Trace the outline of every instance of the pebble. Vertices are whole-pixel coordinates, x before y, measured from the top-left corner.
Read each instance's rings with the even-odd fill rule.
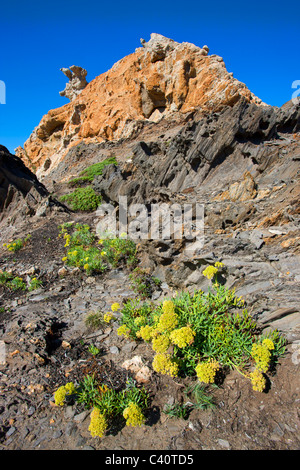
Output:
[[[218,439],[218,442],[221,447],[228,449],[230,448],[230,445],[228,441],[223,439]]]
[[[35,411],[35,407],[31,406],[30,406],[27,413],[29,417],[30,416],[33,415]]]
[[[6,362],[6,346],[4,341],[0,340],[0,365],[4,365]]]
[[[78,422],[79,423],[83,422],[87,417],[90,413],[90,411],[88,410],[86,410],[80,413],[75,416],[74,417],[74,421]]]
[[[64,415],[66,419],[72,419],[75,415],[76,411],[75,410],[72,406],[67,406],[64,411]]]
[[[66,436],[75,436],[77,434],[78,430],[76,424],[75,424],[72,422],[67,423],[67,424],[65,428],[65,432]]]
[[[13,426],[12,425],[6,433],[6,438],[10,437],[16,430],[17,429]]]

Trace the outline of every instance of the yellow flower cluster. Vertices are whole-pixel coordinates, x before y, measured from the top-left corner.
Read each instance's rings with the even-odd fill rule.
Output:
[[[220,262],[215,262],[214,266],[218,268],[220,267],[224,267],[225,266],[224,263]]]
[[[24,247],[27,242],[31,237],[31,235],[27,235],[25,239],[22,239],[20,238],[10,243],[4,243],[3,246],[5,248],[9,251],[14,252],[19,250]]]
[[[149,325],[144,325],[146,326],[141,327],[139,331],[136,334],[137,336],[141,338],[145,341],[148,342],[152,340],[153,334],[153,327],[152,327]]]
[[[90,423],[88,430],[90,431],[92,437],[102,437],[104,434],[107,428],[107,422],[105,417],[100,411],[98,408],[94,407],[91,413],[90,418],[91,418]]]
[[[171,344],[170,340],[168,335],[160,335],[158,336],[152,340],[152,347],[155,352],[162,353],[166,352]]]
[[[63,406],[67,395],[71,395],[76,393],[76,388],[72,381],[70,382],[65,385],[58,388],[58,389],[54,394],[55,404],[59,406]]]
[[[262,372],[257,369],[255,369],[251,374],[250,372],[250,377],[252,384],[253,390],[256,391],[263,392],[266,386],[266,380],[262,373]]]
[[[273,341],[271,339],[267,338],[263,340],[262,345],[266,347],[267,349],[271,351],[272,349],[273,351],[275,347]]]
[[[217,262],[213,265],[215,266],[209,266],[206,268],[204,270],[202,274],[209,279],[211,279],[215,276],[219,269],[220,268],[224,266],[225,265],[221,262]]]
[[[111,309],[114,313],[115,312],[120,309],[120,307],[119,303],[115,302],[117,303],[114,303],[112,304]]]
[[[169,354],[159,353],[157,353],[154,358],[152,365],[154,370],[159,373],[172,376],[173,377],[178,375],[179,369],[178,364],[173,360]]]
[[[200,382],[209,383],[213,383],[215,379],[216,372],[220,369],[219,363],[213,360],[211,360],[207,362],[200,362],[195,368],[197,376]]]
[[[128,426],[137,427],[135,426],[140,426],[145,423],[145,418],[142,412],[140,407],[136,404],[131,402],[128,407],[124,410],[123,415],[126,420],[126,425]]]
[[[117,331],[117,334],[120,336],[126,336],[124,337],[129,338],[130,333],[130,329],[125,324],[121,326],[120,326]]]
[[[195,332],[191,329],[190,325],[186,327],[181,327],[183,328],[173,330],[170,335],[170,339],[172,343],[176,345],[180,348],[184,348],[188,345],[191,344],[194,340]]]
[[[5,243],[4,242],[3,247],[8,249],[8,251],[16,251],[17,244],[15,242],[10,244]]]
[[[65,233],[64,236],[65,241],[65,245],[63,246],[68,247],[70,245],[70,241],[71,237],[68,233]]]
[[[162,309],[164,313],[174,314],[175,312],[175,307],[174,303],[170,300],[166,300],[163,302]]]
[[[145,318],[141,316],[140,316],[134,319],[134,321],[135,325],[140,326],[144,324],[145,322]]]
[[[109,323],[114,317],[113,318],[113,314],[112,312],[108,312],[104,314],[103,318],[104,322]]]
[[[202,274],[209,279],[212,279],[218,271],[218,268],[217,268],[213,266],[208,266],[203,272]]]
[[[119,303],[113,303],[111,307],[111,312],[107,312],[103,317],[104,321],[107,323],[109,323],[114,317],[113,312],[115,312],[120,309],[120,307]],[[122,332],[121,334],[123,334]]]
[[[172,301],[164,301],[163,304],[162,308],[163,312],[160,317],[156,328],[157,330],[158,331],[162,333],[167,331],[171,331],[175,329],[178,323],[178,319],[176,314],[175,311],[175,307]]]
[[[256,344],[258,343],[253,344],[251,352],[251,354],[256,363],[257,369],[263,372],[267,372],[267,371],[269,367],[272,355],[272,350],[274,349],[274,345],[273,341],[269,339],[264,339],[266,340],[263,340],[262,344]]]

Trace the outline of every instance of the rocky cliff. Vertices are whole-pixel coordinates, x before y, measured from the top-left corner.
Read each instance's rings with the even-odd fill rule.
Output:
[[[300,106],[290,101],[280,108],[265,105],[227,72],[221,57],[208,55],[208,48],[180,43],[153,34],[136,52],[118,62],[111,70],[86,84],[84,70],[72,67],[63,70],[70,81],[63,93],[71,102],[47,114],[18,153],[22,160],[0,145],[0,276],[0,449],[69,449],[200,450],[217,449],[278,450],[299,449],[300,296],[299,175],[300,147]],[[185,419],[169,418],[166,412],[168,406],[187,406],[187,388],[195,384],[194,377],[170,377],[156,373],[153,368],[153,353],[150,344],[118,335],[120,312],[109,325],[104,322],[91,331],[86,324],[87,317],[108,312],[116,302],[125,306],[129,300],[137,300],[141,294],[132,281],[133,266],[108,262],[103,272],[96,269],[88,273],[90,252],[97,262],[107,255],[98,239],[99,211],[70,211],[56,203],[60,196],[78,190],[86,190],[87,186],[111,206],[117,218],[120,214],[120,196],[126,196],[128,205],[140,203],[151,213],[152,204],[165,204],[173,219],[177,207],[201,205],[204,209],[204,228],[203,245],[192,251],[188,249],[194,242],[186,237],[151,237],[136,241],[138,269],[146,273],[147,301],[154,305],[181,292],[208,291],[212,283],[203,274],[205,268],[224,262],[219,282],[242,298],[258,332],[278,331],[286,343],[286,353],[271,364],[264,394],[252,389],[248,378],[235,369],[222,372],[214,398],[215,409],[196,405]],[[88,417],[90,411],[71,401],[66,407],[56,406],[53,395],[59,386],[71,381],[78,382],[94,372],[102,384],[118,389],[127,386],[128,376],[147,386],[153,398],[149,411],[147,425],[132,429],[117,426],[100,439],[91,438]],[[11,252],[1,244],[30,234],[30,241],[17,251]],[[84,243],[84,259],[69,258],[79,253],[69,245],[72,226],[74,243]],[[219,317],[221,310],[214,310],[214,303],[205,310],[207,317]],[[82,172],[96,167],[99,171],[84,179]],[[84,229],[84,239],[77,230],[76,222]],[[116,254],[120,242],[111,240]],[[37,169],[37,177],[27,166]]]
[[[135,52],[117,62],[110,70],[102,74],[87,84],[80,68],[62,69],[71,80],[63,94],[73,100],[60,108],[49,111],[42,119],[22,148],[17,148],[17,153],[29,167],[36,169],[38,177],[48,174],[64,157],[71,148],[81,143],[97,143],[131,137],[146,122],[156,122],[162,119],[179,118],[196,109],[205,112],[217,112],[226,106],[232,106],[243,97],[248,102],[261,104],[261,100],[253,95],[245,85],[234,78],[226,69],[223,59],[215,54],[209,55],[207,46],[201,48],[189,43],[179,43],[158,34],[153,34],[148,42],[141,40],[142,47],[137,48]],[[75,91],[72,83],[79,84]]]
[[[52,197],[47,189],[25,165],[20,158],[10,153],[5,146],[0,145],[0,222],[1,234],[0,239],[5,241],[6,237],[11,237],[22,227],[30,225],[35,218],[51,217],[52,214],[57,214],[57,211],[63,211],[67,210],[64,206]]]

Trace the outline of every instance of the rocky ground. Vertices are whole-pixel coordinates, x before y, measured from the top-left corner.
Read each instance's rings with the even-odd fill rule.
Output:
[[[43,286],[30,292],[12,291],[0,286],[0,449],[5,450],[71,450],[76,449],[123,450],[295,450],[300,448],[300,318],[299,297],[300,291],[299,182],[300,108],[291,102],[280,108],[258,106],[241,97],[218,111],[194,110],[181,115],[178,119],[166,116],[156,121],[134,121],[135,129],[129,137],[102,142],[86,140],[65,150],[64,156],[41,173],[44,177],[41,183],[22,161],[0,146],[0,269],[40,279]],[[156,374],[152,369],[153,352],[145,343],[131,341],[117,335],[118,320],[91,333],[84,321],[90,312],[109,310],[113,302],[121,303],[135,296],[128,269],[121,266],[96,276],[87,276],[80,269],[69,270],[64,267],[64,241],[59,236],[59,224],[72,220],[87,223],[94,229],[99,220],[95,213],[73,213],[58,201],[60,196],[70,191],[68,181],[90,165],[114,156],[118,164],[108,166],[91,183],[94,190],[118,210],[119,196],[127,196],[128,204],[141,203],[148,207],[155,203],[204,205],[204,236],[202,249],[190,253],[187,239],[157,239],[139,242],[138,246],[139,264],[163,282],[151,295],[154,303],[181,290],[208,289],[208,280],[201,274],[205,267],[221,260],[226,266],[224,282],[246,301],[247,308],[263,332],[278,329],[288,342],[286,352],[269,375],[268,387],[264,393],[253,391],[250,381],[236,371],[228,371],[216,388],[210,388],[216,406],[208,411],[192,407],[186,419],[171,417],[166,413],[166,405],[192,403],[187,391],[193,379],[173,379]],[[146,424],[140,428],[114,427],[101,439],[91,437],[89,431],[89,412],[78,405],[55,406],[53,394],[59,386],[71,381],[77,382],[93,372],[103,383],[118,389],[124,387],[129,379],[141,381],[151,395]],[[31,238],[26,246],[16,253],[6,251],[1,244],[29,234]],[[95,357],[91,352],[91,345],[101,350]],[[43,134],[42,147],[48,153]]]
[[[1,249],[0,269],[13,269],[20,273],[35,271],[43,281],[43,287],[28,294],[12,293],[2,289],[0,325],[1,329],[0,402],[1,431],[0,444],[1,450],[79,450],[83,449],[110,450],[252,450],[297,450],[300,445],[299,419],[300,383],[300,355],[299,344],[296,337],[290,338],[286,353],[271,374],[268,390],[264,393],[254,392],[249,381],[235,371],[230,371],[216,389],[211,389],[216,406],[210,410],[192,410],[187,419],[172,418],[163,413],[166,404],[187,403],[190,399],[185,392],[193,379],[173,379],[154,373],[151,366],[153,352],[145,343],[131,341],[117,335],[118,321],[92,332],[87,329],[84,320],[89,312],[101,309],[105,311],[116,301],[121,303],[127,298],[135,296],[126,269],[122,268],[109,271],[105,275],[88,277],[80,272],[68,273],[62,271],[63,240],[58,238],[58,224],[67,219],[65,214],[52,220],[43,221],[37,230],[32,230],[30,243],[17,253],[8,253]],[[55,406],[53,395],[57,387],[69,381],[80,381],[84,375],[94,373],[108,386],[123,387],[129,377],[135,378],[135,372],[122,367],[123,362],[137,357],[150,369],[142,381],[152,397],[145,425],[140,428],[125,428],[113,429],[103,438],[92,438],[88,430],[90,412],[75,404],[62,407]],[[173,289],[165,281],[152,297],[157,299],[172,295]],[[89,351],[89,345],[96,345],[102,352],[94,357]],[[73,219],[92,223],[91,217],[83,218],[72,214]],[[237,280],[241,275],[236,268],[231,277]],[[245,267],[248,276],[257,272],[252,266],[252,271]]]

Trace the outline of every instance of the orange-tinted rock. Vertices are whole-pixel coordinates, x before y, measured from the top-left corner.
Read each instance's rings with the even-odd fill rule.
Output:
[[[204,111],[217,111],[227,105],[232,106],[243,96],[246,100],[261,104],[261,100],[254,96],[244,84],[235,79],[227,71],[222,58],[216,55],[208,56],[208,46],[201,48],[189,43],[179,43],[157,34],[152,34],[149,42],[141,41],[143,46],[119,61],[107,72],[95,78],[68,104],[48,112],[26,142],[23,149],[19,147],[16,152],[26,164],[38,170],[38,176],[50,172],[63,158],[71,147],[82,142],[98,142],[117,139],[130,136],[134,122],[138,120],[144,121],[148,120],[156,121],[163,117],[167,118],[177,113],[186,113],[199,108]]]

